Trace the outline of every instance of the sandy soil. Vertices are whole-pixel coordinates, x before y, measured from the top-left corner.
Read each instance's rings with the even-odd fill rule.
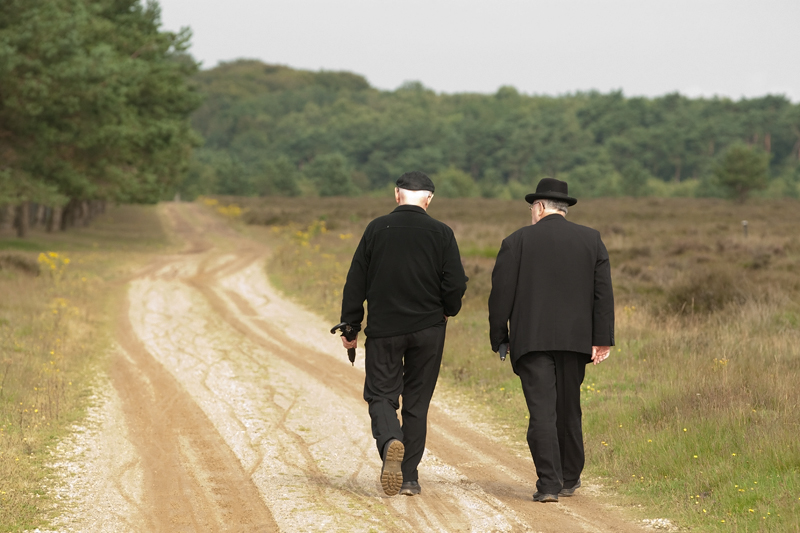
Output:
[[[164,218],[173,233],[187,243],[184,253],[160,258],[130,282],[127,302],[119,309],[117,345],[109,378],[98,386],[96,401],[85,426],[54,453],[58,473],[59,531],[114,532],[274,531],[303,532],[465,531],[484,532],[639,532],[643,526],[624,520],[590,484],[556,505],[531,502],[536,476],[524,442],[509,442],[498,428],[476,420],[469,402],[453,392],[437,392],[430,413],[429,445],[420,468],[421,497],[384,496],[379,481],[380,461],[371,436],[367,408],[363,400],[363,352],[359,351],[355,368],[350,365],[338,338],[328,333],[330,325],[279,295],[268,283],[264,266],[269,252],[263,245],[244,238],[193,204],[164,204]]]

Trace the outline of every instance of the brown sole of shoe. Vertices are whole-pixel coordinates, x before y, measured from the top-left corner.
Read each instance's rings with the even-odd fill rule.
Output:
[[[404,444],[398,440],[390,442],[386,451],[382,469],[380,481],[385,494],[391,496],[397,495],[402,486],[403,478],[401,467],[404,455]]]

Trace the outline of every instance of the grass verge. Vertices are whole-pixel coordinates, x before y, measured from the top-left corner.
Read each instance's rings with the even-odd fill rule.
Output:
[[[167,246],[155,207],[120,206],[110,209],[89,227],[51,234],[35,231],[24,241],[0,235],[0,404],[0,531],[21,531],[46,526],[53,506],[47,488],[49,449],[83,416],[97,372],[105,366],[110,340],[110,305],[122,291],[126,275],[147,257],[145,253]]]
[[[746,206],[750,235],[742,234],[741,206],[717,200],[684,199],[584,200],[570,211],[569,219],[599,229],[610,252],[617,307],[617,340],[613,357],[599,367],[589,367],[583,389],[587,474],[615,490],[643,518],[657,514],[682,526],[705,531],[800,531],[800,389],[796,384],[800,362],[800,206],[796,201],[752,202]],[[523,441],[528,418],[518,378],[489,351],[486,307],[495,252],[504,237],[531,221],[524,202],[435,199],[428,213],[453,227],[470,281],[461,313],[450,321],[441,378],[492,408],[495,415]],[[269,270],[274,285],[336,324],[344,280],[353,252],[367,222],[395,207],[391,199],[355,199],[327,198],[311,204],[308,199],[206,199],[226,216],[240,217],[251,224],[269,226],[275,250]]]

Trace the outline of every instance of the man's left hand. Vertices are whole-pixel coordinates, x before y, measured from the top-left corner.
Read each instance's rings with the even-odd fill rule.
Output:
[[[592,346],[592,355],[591,359],[594,365],[596,365],[600,363],[604,360],[609,357],[610,353],[610,346]]]

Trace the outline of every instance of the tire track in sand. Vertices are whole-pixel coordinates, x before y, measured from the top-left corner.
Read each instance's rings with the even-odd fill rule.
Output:
[[[441,469],[439,483],[427,483],[423,472],[424,498],[391,499],[387,504],[391,514],[415,525],[414,530],[470,531],[641,531],[640,527],[620,519],[604,505],[584,493],[557,505],[546,506],[529,501],[536,477],[530,459],[519,457],[475,427],[463,424],[463,416],[451,417],[452,408],[434,401],[430,415],[429,451],[426,455],[425,471]],[[334,339],[332,343],[320,321],[282,299],[267,283],[263,271],[263,261],[266,251],[240,237],[233,240],[247,253],[228,253],[225,260],[206,260],[205,264],[215,263],[212,268],[201,267],[183,280],[202,295],[218,317],[249,341],[301,372],[304,378],[318,382],[341,398],[350,398],[361,412],[367,412],[360,395],[364,372],[346,366]],[[193,206],[182,206],[196,223],[207,224],[201,233],[211,235],[218,223]],[[362,464],[351,475],[357,480],[365,469],[376,473],[377,454],[369,449],[371,467],[364,469]],[[179,221],[184,213],[171,206],[171,219]]]
[[[354,368],[348,365],[340,344],[320,319],[286,300],[269,285],[263,268],[269,249],[241,235],[197,205],[164,204],[161,212],[171,234],[187,245],[180,254],[160,256],[131,279],[126,303],[118,311],[118,354],[112,362],[111,378],[124,418],[125,437],[135,452],[126,453],[109,473],[120,495],[131,494],[130,510],[116,522],[132,531],[512,531],[641,531],[585,492],[556,506],[530,502],[535,476],[530,459],[518,456],[483,427],[471,421],[470,413],[437,395],[431,408],[429,442],[421,469],[422,497],[385,497],[378,481],[380,462],[370,435],[368,412],[361,396],[363,384],[363,350]]]
[[[361,400],[336,395],[316,379],[283,362],[273,351],[280,345],[259,339],[261,347],[227,331],[225,321],[198,299],[205,286],[198,281],[207,272],[231,272],[220,258],[197,257],[192,265],[171,263],[132,284],[131,297],[138,304],[130,311],[136,333],[163,364],[174,374],[206,413],[265,495],[282,530],[335,531],[472,530],[471,525],[496,521],[497,513],[483,502],[466,495],[461,499],[471,501],[473,509],[467,512],[454,500],[448,500],[449,512],[419,513],[402,511],[403,498],[385,503],[374,473],[379,466],[369,431],[369,423]],[[218,392],[206,382],[211,379],[223,380],[224,373],[233,379]],[[233,406],[249,402],[256,413],[251,417]],[[528,528],[510,526],[501,518],[498,530],[523,531]],[[223,254],[229,264],[252,265],[229,254]],[[328,515],[335,528],[328,527],[319,518]],[[288,502],[281,498],[269,498],[274,494],[291,494]],[[315,509],[315,516],[306,518],[301,515],[308,509]],[[254,379],[261,385],[262,392],[249,387]],[[364,463],[373,463],[369,469],[363,469]],[[303,350],[293,353],[302,359]],[[453,520],[461,523],[454,529]]]
[[[129,305],[127,300],[120,310],[117,326],[117,339],[125,354],[115,357],[111,369],[112,382],[120,397],[128,428],[129,439],[138,451],[144,476],[144,502],[139,506],[147,531],[162,532],[193,531],[248,531],[267,532],[278,531],[277,525],[255,486],[227,445],[192,399],[186,393],[178,382],[151,355],[133,332],[128,318]]]
[[[262,492],[282,530],[323,531],[531,531],[507,511],[498,513],[477,487],[456,497],[442,498],[433,493],[413,506],[406,498],[388,500],[380,490],[375,472],[380,468],[362,401],[335,394],[312,375],[300,374],[293,365],[275,364],[283,361],[273,351],[286,348],[260,338],[257,349],[231,337],[213,310],[208,310],[186,289],[204,286],[197,282],[204,276],[227,276],[247,269],[253,262],[245,257],[253,248],[238,240],[236,253],[209,249],[197,240],[190,245],[204,252],[171,258],[156,269],[133,281],[129,297],[135,304],[129,312],[135,333],[157,360],[174,375],[213,423]],[[259,391],[234,391],[246,386],[240,370],[247,366],[246,358],[255,368],[246,369],[264,384],[263,390],[284,389],[276,396],[294,400],[299,392],[306,405],[289,415],[306,421],[317,416],[306,428],[295,426],[294,436],[285,433],[283,421],[276,421],[279,409]],[[460,485],[465,481],[448,465],[440,461],[429,468],[443,484]],[[207,379],[227,373],[235,378],[220,395],[207,386]],[[255,403],[260,415],[248,419],[232,407],[233,403]],[[215,336],[237,345],[236,350],[214,342]],[[194,229],[189,237],[211,234],[210,229]],[[312,519],[300,516],[309,509],[316,511]],[[175,222],[182,218],[174,211],[168,217]],[[302,489],[291,482],[292,478],[301,478]],[[315,476],[315,470],[326,472],[326,477]],[[193,213],[192,218],[202,221],[202,214]],[[277,438],[264,438],[265,430]],[[320,409],[320,402],[334,409]],[[226,370],[222,363],[233,365]],[[263,260],[263,247],[258,258]]]

